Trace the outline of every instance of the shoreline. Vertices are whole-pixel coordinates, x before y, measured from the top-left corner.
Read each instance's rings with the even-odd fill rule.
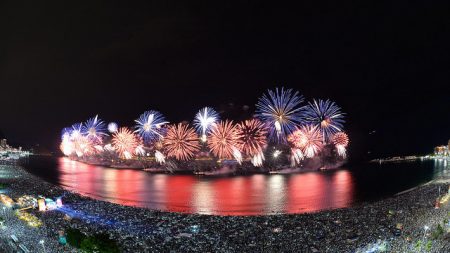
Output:
[[[354,252],[369,246],[379,240],[386,240],[398,252],[407,251],[414,241],[423,238],[423,222],[433,229],[438,221],[448,217],[448,204],[440,209],[434,209],[433,205],[437,195],[437,187],[449,185],[433,183],[416,187],[408,192],[378,201],[359,203],[352,207],[319,211],[319,212],[299,214],[281,214],[250,216],[219,216],[195,214],[173,213],[121,205],[93,199],[48,183],[26,171],[22,166],[11,165],[2,169],[14,174],[14,178],[0,179],[0,183],[9,183],[8,193],[13,199],[25,194],[35,195],[40,194],[51,197],[63,196],[64,209],[60,210],[41,212],[33,211],[44,223],[47,230],[53,231],[53,238],[50,233],[48,240],[56,240],[58,230],[64,228],[77,228],[88,234],[103,232],[119,242],[124,252],[166,251],[171,250],[188,252],[199,251],[230,252],[292,251],[321,252]],[[438,241],[431,252],[448,252],[450,248],[448,241]],[[392,231],[397,223],[402,223],[405,229],[400,237],[394,236]],[[65,214],[71,216],[71,220],[64,219]]]
[[[339,170],[345,163],[345,161],[337,163],[333,165],[328,164],[321,167],[314,168],[298,167],[282,166],[275,169],[266,169],[253,166],[247,162],[243,163],[242,165],[234,164],[230,166],[225,165],[220,168],[213,169],[209,167],[205,170],[197,170],[187,167],[188,169],[174,169],[170,170],[159,165],[155,166],[142,166],[138,167],[136,163],[141,161],[133,161],[129,164],[107,164],[83,160],[73,159],[69,157],[59,157],[61,158],[89,165],[121,170],[121,169],[140,170],[154,174],[171,174],[175,175],[179,174],[186,175],[194,175],[207,177],[224,176],[242,176],[259,174],[263,174],[267,175],[272,174],[297,174],[302,173]],[[200,164],[205,161],[199,161]]]

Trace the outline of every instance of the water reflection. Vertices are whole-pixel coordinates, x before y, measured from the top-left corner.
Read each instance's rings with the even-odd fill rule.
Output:
[[[350,205],[353,201],[353,187],[352,174],[347,170],[342,170],[325,173],[309,173],[290,175],[260,175],[214,178],[205,178],[188,175],[177,175],[151,174],[137,170],[114,169],[80,163],[61,157],[58,162],[59,178],[59,184],[66,188],[94,198],[110,201],[115,203],[176,212],[197,213],[223,215],[250,215],[280,213],[298,213],[316,211],[324,209],[344,207]]]

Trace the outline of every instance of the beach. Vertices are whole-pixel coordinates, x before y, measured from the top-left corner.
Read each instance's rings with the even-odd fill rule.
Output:
[[[302,214],[284,214],[257,216],[220,216],[174,213],[120,205],[92,199],[50,184],[31,174],[19,165],[0,165],[0,169],[5,176],[0,178],[0,183],[7,184],[6,194],[15,199],[25,194],[52,197],[63,196],[64,206],[60,209],[42,212],[36,210],[30,211],[43,221],[43,226],[39,228],[28,228],[45,237],[47,252],[74,252],[73,248],[57,245],[58,231],[68,228],[77,228],[87,234],[105,233],[118,242],[123,252],[308,252],[364,252],[373,247],[386,247],[391,252],[409,252],[417,248],[419,239],[421,248],[430,240],[431,244],[429,252],[450,252],[448,232],[433,240],[432,232],[448,218],[449,207],[447,202],[438,209],[433,208],[440,189],[442,195],[448,187],[448,182],[430,183],[398,195],[375,202],[360,203],[352,207]],[[29,242],[28,249],[36,249],[40,247],[35,242]],[[400,234],[395,230],[399,223],[402,227]],[[429,228],[424,232],[424,225]]]

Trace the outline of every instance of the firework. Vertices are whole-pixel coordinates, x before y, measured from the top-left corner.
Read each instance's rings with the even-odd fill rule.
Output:
[[[255,167],[259,167],[263,165],[263,162],[265,159],[263,152],[261,152],[252,157],[251,161],[252,163]]]
[[[145,156],[145,152],[144,147],[141,143],[141,145],[138,145],[135,150],[135,154],[139,156]]]
[[[69,156],[73,153],[73,143],[70,139],[70,132],[64,132],[62,136],[62,141],[60,145],[60,148],[64,155]]]
[[[110,122],[112,123],[109,123],[107,127],[109,132],[112,133],[113,133],[117,132],[118,128],[118,124],[114,122]]]
[[[71,135],[72,131],[72,128],[64,128],[61,133],[61,140],[64,141],[65,139],[69,139]]]
[[[102,136],[106,136],[107,135],[105,125],[103,121],[98,118],[98,114],[96,116],[86,121],[84,125],[82,126],[81,131],[82,129],[82,134],[95,143],[101,143],[102,141]]]
[[[135,128],[135,132],[139,134],[145,142],[150,142],[159,140],[164,137],[164,130],[163,126],[168,123],[160,112],[152,110],[147,111],[140,115],[139,119],[135,120],[136,124]]]
[[[137,146],[140,145],[140,141],[138,137],[129,129],[125,127],[120,127],[117,132],[113,134],[112,143],[114,147],[114,148],[119,154],[122,158],[128,159],[132,158],[132,155],[135,151]]]
[[[291,165],[294,166],[297,164],[298,164],[304,159],[304,155],[301,149],[295,148],[292,149],[291,161]]]
[[[99,145],[95,145],[94,148],[96,151],[100,153],[104,151],[104,150],[103,146]]]
[[[78,138],[82,136],[82,130],[83,124],[81,123],[76,123],[70,128],[72,128],[70,132],[70,138],[73,140]]]
[[[322,146],[322,133],[315,126],[309,125],[305,125],[295,131],[288,137],[288,141],[296,148],[301,150],[306,157],[310,158],[314,156],[321,150]]]
[[[160,164],[164,164],[165,162],[165,158],[164,154],[157,150],[155,153],[155,160]]]
[[[233,159],[233,148],[236,147],[237,142],[236,127],[234,126],[232,121],[222,121],[217,124],[211,130],[209,137],[208,145],[213,154],[221,159]]]
[[[335,134],[334,134],[332,138],[332,141],[336,148],[339,155],[345,158],[346,156],[346,147],[347,147],[349,143],[349,139],[346,133],[344,132],[339,132]]]
[[[110,151],[110,152],[115,150],[114,147],[110,144],[108,144],[104,146],[103,149],[109,151]]]
[[[333,102],[329,100],[320,100],[314,100],[313,103],[309,103],[305,112],[305,121],[309,124],[316,126],[322,132],[323,138],[323,142],[327,142],[334,133],[342,131],[344,120],[344,113],[341,112],[341,108]]]
[[[256,119],[250,119],[252,120],[247,120],[237,125],[236,129],[237,135],[237,140],[236,144],[238,149],[244,153],[244,154],[249,156],[253,156],[260,152],[264,149],[267,144],[266,136],[267,134],[267,129],[264,123]]]
[[[273,154],[274,159],[275,158],[276,158],[280,157],[278,156],[281,155],[282,151],[278,150],[275,150]]]
[[[66,137],[63,136],[63,138],[67,138],[67,135],[70,133],[70,134],[69,138],[65,141],[63,149],[64,149],[66,153],[70,153],[70,154],[74,153],[79,157],[93,153],[93,149],[91,141],[87,137],[82,134],[83,124],[81,123],[77,123],[73,125],[72,124],[71,130],[67,130],[65,134],[64,134]],[[67,143],[69,139],[70,143]]]
[[[235,147],[232,147],[233,155],[234,159],[240,164],[242,164],[242,160],[243,160],[241,152]]]
[[[206,137],[209,132],[211,129],[219,119],[219,116],[217,112],[213,109],[208,107],[204,107],[197,113],[195,117],[194,124],[197,129],[197,131],[201,134],[201,138],[203,142],[206,142]]]
[[[194,155],[200,148],[197,135],[194,129],[190,127],[186,124],[178,123],[180,124],[170,126],[168,129],[167,134],[163,141],[163,144],[166,150],[168,157],[173,157],[179,160],[187,160],[191,159]]]
[[[274,142],[279,143],[286,143],[286,136],[294,131],[296,126],[302,122],[302,115],[303,107],[299,105],[303,102],[303,97],[297,92],[292,92],[294,90],[281,88],[281,89],[276,88],[275,91],[270,90],[260,98],[256,106],[257,107],[256,116],[264,122],[269,127],[269,139]]]
[[[93,144],[91,140],[85,136],[84,136],[81,135],[76,138],[72,140],[73,145],[73,149],[79,158],[80,157],[87,155],[90,155],[94,153],[94,149]]]

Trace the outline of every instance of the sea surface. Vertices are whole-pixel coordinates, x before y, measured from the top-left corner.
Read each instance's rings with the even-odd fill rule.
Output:
[[[119,169],[90,165],[64,158],[33,156],[23,165],[27,170],[49,182],[90,197],[120,204],[176,212],[222,215],[251,215],[312,212],[327,209],[347,207],[366,201],[374,201],[385,198],[450,173],[450,167],[446,161],[432,160],[383,164],[371,163],[350,166],[328,171],[291,174],[259,174],[244,176],[229,176],[211,177],[191,175],[153,174],[141,170]]]

